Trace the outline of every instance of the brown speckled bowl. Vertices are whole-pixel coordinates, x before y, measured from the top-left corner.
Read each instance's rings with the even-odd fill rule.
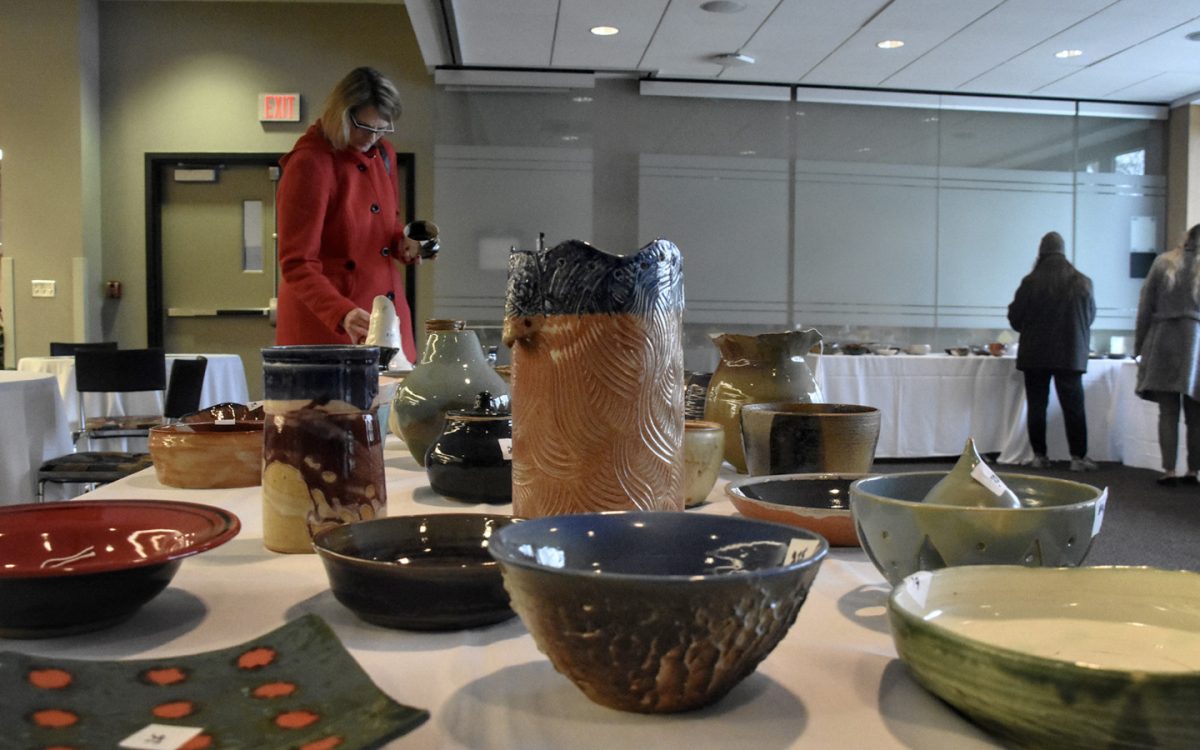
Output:
[[[158,480],[168,486],[191,489],[210,489],[254,486],[261,483],[263,438],[263,421],[237,421],[232,423],[212,422],[179,423],[151,428],[149,438],[149,450]]]
[[[781,640],[795,620],[829,547],[823,538],[806,530],[730,516],[664,512],[628,512],[555,516],[534,519],[502,529],[488,550],[500,563],[512,605],[554,667],[596,703],[621,710],[650,713],[687,711],[714,703],[747,677]]]
[[[859,546],[849,501],[849,488],[854,481],[869,475],[863,474],[813,474],[780,475],[746,478],[729,483],[724,490],[741,515],[761,520],[789,524],[823,535],[832,546]]]

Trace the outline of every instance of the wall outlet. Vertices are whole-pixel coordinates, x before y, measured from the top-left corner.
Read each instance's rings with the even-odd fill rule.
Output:
[[[51,298],[56,296],[56,281],[52,280],[32,280],[32,296],[36,298]]]

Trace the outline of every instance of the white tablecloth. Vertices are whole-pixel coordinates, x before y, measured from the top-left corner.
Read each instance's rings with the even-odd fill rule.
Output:
[[[36,470],[44,460],[70,452],[71,444],[65,409],[54,378],[45,374],[0,371],[0,414],[4,424],[0,431],[0,505],[33,502],[36,496]]]
[[[166,354],[166,372],[168,379],[175,360],[204,356],[208,359],[200,402],[202,407],[225,402],[246,403],[249,398],[248,386],[241,358],[235,354],[191,354]],[[78,429],[79,420],[78,393],[76,389],[74,371],[74,356],[59,357],[23,357],[18,362],[18,371],[48,373],[56,377],[67,413],[68,424],[72,430]],[[163,394],[156,392],[134,392],[111,394],[88,394],[85,406],[89,414],[95,416],[144,415],[161,413],[163,406]],[[145,450],[145,439],[134,445],[127,441],[102,441],[94,446],[99,450]],[[118,442],[124,442],[124,447],[114,444]]]
[[[821,357],[817,371],[826,402],[870,405],[881,409],[881,432],[876,454],[880,458],[912,458],[959,455],[968,437],[973,437],[981,453],[998,453],[1001,463],[1020,464],[1033,458],[1027,435],[1027,410],[1022,373],[1015,369],[1015,357],[917,355],[838,355]],[[1137,365],[1133,360],[1092,359],[1084,376],[1090,458],[1101,461],[1116,461],[1143,468],[1159,468],[1156,405],[1139,399],[1133,391]],[[1069,458],[1061,409],[1052,387],[1047,419],[1048,454],[1054,460]]]
[[[962,750],[999,745],[916,684],[896,657],[883,608],[888,588],[860,550],[834,550],[824,562],[809,597],[790,632],[751,676],[713,707],[684,715],[658,716],[624,713],[594,705],[548,663],[519,619],[481,629],[444,633],[421,633],[392,630],[363,623],[332,598],[320,560],[313,555],[277,555],[261,547],[260,488],[194,491],[163,488],[150,469],[85,496],[91,498],[154,498],[187,499],[226,507],[239,515],[244,525],[237,540],[184,562],[171,587],[125,623],[105,631],[44,641],[0,641],[0,648],[70,658],[139,658],[191,654],[239,644],[309,612],[324,618],[378,686],[401,703],[430,710],[430,721],[387,748],[562,749],[641,747],[718,748],[952,748]],[[385,458],[390,513],[511,512],[511,506],[466,505],[441,498],[430,490],[425,475],[400,445],[389,443]],[[698,512],[732,515],[736,511],[723,495],[724,477]]]

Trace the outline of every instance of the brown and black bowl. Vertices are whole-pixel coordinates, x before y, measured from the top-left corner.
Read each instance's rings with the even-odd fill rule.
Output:
[[[320,531],[312,542],[325,567],[334,596],[362,620],[385,627],[412,630],[455,630],[491,625],[514,617],[499,568],[487,550],[496,531],[518,520],[511,516],[473,513],[452,513],[390,517],[338,526]]]

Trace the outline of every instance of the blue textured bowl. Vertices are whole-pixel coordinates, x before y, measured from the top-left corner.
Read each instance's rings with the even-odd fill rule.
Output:
[[[684,711],[712,704],[748,676],[779,642],[795,620],[829,546],[818,534],[787,526],[735,517],[665,512],[628,512],[543,517],[500,529],[488,550],[499,561],[512,605],[552,664],[596,703],[618,709],[649,713]]]

